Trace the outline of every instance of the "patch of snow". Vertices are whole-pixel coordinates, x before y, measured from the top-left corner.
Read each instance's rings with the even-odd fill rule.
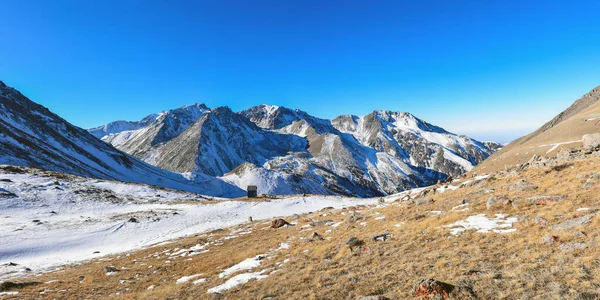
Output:
[[[207,293],[219,293],[225,290],[228,290],[234,287],[248,282],[253,279],[257,280],[261,280],[266,279],[269,275],[262,275],[268,270],[263,270],[263,271],[251,273],[247,273],[239,274],[231,278],[224,283],[218,286],[212,288],[207,291]]]
[[[516,231],[516,229],[510,227],[517,221],[517,217],[513,217],[507,218],[507,216],[503,214],[496,214],[494,218],[490,219],[484,214],[477,214],[479,215],[469,216],[465,221],[458,221],[453,224],[447,225],[444,227],[451,227],[450,232],[453,235],[457,235],[467,230],[474,229],[479,233],[486,233],[492,231],[498,233],[507,233]]]
[[[261,265],[262,264],[262,260],[267,256],[263,254],[256,256],[252,258],[249,258],[227,269],[221,273],[219,274],[219,278],[223,278],[240,271],[249,270],[257,267]]]

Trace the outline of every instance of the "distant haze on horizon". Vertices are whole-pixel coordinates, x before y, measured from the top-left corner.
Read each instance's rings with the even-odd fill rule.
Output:
[[[557,1],[506,1],[494,3],[480,1],[384,1],[373,3],[362,1],[178,1],[140,0],[95,2],[70,0],[10,0],[3,2],[0,34],[6,43],[0,49],[0,79],[77,126],[91,128],[117,120],[138,120],[150,114],[194,103],[203,103],[212,108],[227,105],[236,112],[262,103],[301,109],[317,117],[331,119],[343,114],[365,115],[377,109],[409,112],[426,121],[458,134],[465,134],[480,140],[492,140],[505,143],[535,130],[600,83],[600,18],[596,18],[600,7],[599,1],[579,1],[572,3]]]

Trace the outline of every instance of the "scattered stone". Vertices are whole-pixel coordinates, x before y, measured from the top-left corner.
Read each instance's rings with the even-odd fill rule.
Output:
[[[414,200],[415,204],[419,206],[431,203],[432,203],[435,201],[431,198],[422,198]]]
[[[381,241],[385,241],[392,235],[388,233],[384,233],[384,234],[377,235],[372,238],[374,242]]]
[[[216,234],[225,232],[225,230],[221,228],[217,229],[216,229],[210,232],[210,234]]]
[[[353,299],[358,300],[390,300],[390,299],[384,296],[378,295],[374,296],[359,296]]]
[[[41,284],[41,282],[16,282],[6,281],[1,283],[0,284],[0,292],[10,291],[11,290],[20,289],[28,286],[32,286]]]
[[[219,300],[224,299],[222,294],[220,293],[212,293],[210,297],[211,300]]]
[[[13,262],[10,262],[5,265],[9,266],[18,266],[18,264]]]
[[[562,251],[566,252],[571,253],[578,250],[585,250],[583,249],[587,248],[587,244],[583,243],[575,242],[567,242],[559,245],[559,249]]]
[[[355,237],[351,237],[346,243],[346,245],[348,245],[351,251],[354,252],[354,248],[362,247],[365,243],[361,240]]]
[[[542,243],[547,244],[552,244],[558,241],[558,237],[550,234],[546,234],[542,239]]]
[[[103,270],[108,273],[109,272],[119,272],[119,271],[116,267],[112,266],[105,266],[104,265]]]
[[[11,183],[14,182],[10,179],[0,179],[0,182],[6,182]]]
[[[580,217],[568,220],[560,224],[549,227],[553,230],[571,230],[577,227],[577,226],[581,226],[586,225],[590,223],[592,218],[598,213],[596,211],[595,213],[591,213]]]
[[[334,221],[332,220],[321,220],[317,221],[311,221],[311,226],[321,226],[328,225],[334,223]]]
[[[470,269],[472,270],[465,271],[461,273],[461,275],[465,276],[469,276],[476,277],[474,276],[479,276],[484,272],[478,271],[480,270],[476,270]]]
[[[35,223],[39,223],[42,222],[38,219],[36,219],[31,222]]]
[[[322,240],[326,239],[324,237],[316,232],[313,232],[313,233],[309,239],[311,241]]]
[[[543,228],[547,227],[548,220],[542,217],[536,217],[535,219],[535,223],[539,226]]]
[[[507,189],[513,191],[520,192],[533,191],[537,189],[538,187],[534,185],[527,181],[520,179],[522,180],[517,181],[515,184],[507,186]]]
[[[596,133],[592,134],[586,134],[582,137],[583,143],[583,149],[586,154],[589,154],[596,151],[600,150],[600,133]]]
[[[493,208],[494,207],[502,205],[503,206],[508,206],[512,204],[512,200],[509,199],[505,197],[507,196],[493,196],[489,198],[486,204],[486,208],[489,210]]]
[[[470,287],[464,286],[455,286],[451,284],[435,280],[436,279],[425,279],[416,284],[413,288],[413,295],[415,299],[424,300],[432,300],[461,299],[477,299],[473,291]]]
[[[137,219],[135,217],[131,217],[128,221],[128,222],[135,223],[139,223]]]
[[[99,251],[94,251],[93,254],[98,254],[101,252]]]
[[[546,205],[555,202],[559,201],[565,198],[565,196],[563,195],[538,195],[536,196],[528,197],[526,200],[528,204],[542,205]]]
[[[283,219],[275,219],[277,220],[273,220],[271,224],[271,227],[275,229],[280,228],[287,225],[290,225],[290,223],[289,223]]]

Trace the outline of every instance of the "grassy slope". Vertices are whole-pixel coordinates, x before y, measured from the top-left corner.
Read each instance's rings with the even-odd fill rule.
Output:
[[[535,224],[535,217],[544,217],[550,226],[590,212],[578,212],[577,208],[599,209],[600,182],[587,189],[583,188],[584,180],[576,176],[600,170],[600,158],[587,158],[561,168],[531,169],[524,171],[498,174],[482,181],[475,187],[466,187],[433,195],[434,203],[419,206],[401,201],[390,203],[382,207],[362,207],[354,209],[363,220],[354,223],[346,220],[352,209],[323,211],[292,218],[299,225],[277,229],[264,229],[270,224],[262,222],[249,223],[212,234],[203,234],[148,249],[88,262],[37,277],[23,278],[17,281],[53,282],[18,289],[20,298],[96,298],[111,295],[115,298],[134,299],[199,299],[210,298],[206,290],[227,281],[217,276],[222,270],[243,260],[279,247],[281,242],[289,242],[291,248],[273,252],[255,271],[271,268],[278,271],[262,281],[252,281],[223,293],[226,299],[261,299],[270,296],[274,299],[344,299],[355,296],[381,294],[393,299],[410,298],[412,286],[423,278],[429,277],[455,284],[459,282],[472,284],[477,295],[483,299],[572,299],[580,299],[587,293],[598,292],[600,287],[600,250],[597,243],[600,233],[600,217],[592,218],[592,222],[573,231],[557,231]],[[492,214],[501,213],[518,217],[517,232],[507,234],[466,232],[456,237],[450,235],[447,225],[479,213]],[[162,252],[216,240],[240,230],[253,232],[206,247],[208,252],[194,256],[173,258]],[[544,194],[566,195],[564,200],[543,205],[527,204],[526,197]],[[537,191],[515,192],[504,188],[522,178],[538,186]],[[513,200],[513,205],[486,209],[486,201],[493,195],[504,195]],[[354,236],[367,241],[364,250],[353,255],[344,242]],[[175,284],[180,277],[201,273],[208,282],[195,285],[191,283]],[[560,243],[585,242],[587,249],[568,252],[559,250]],[[311,219],[345,222],[335,228],[326,225],[302,228]],[[393,237],[384,242],[373,242],[370,237],[385,232],[393,233]],[[469,211],[451,212],[452,208],[464,200],[470,202]],[[325,236],[327,240],[310,242],[303,238],[309,237],[314,230]],[[118,274],[107,276],[103,266],[125,267]],[[541,238],[547,234],[558,236],[558,243],[544,244]],[[496,191],[487,195],[476,192],[493,187]],[[478,276],[461,274],[472,269],[480,271]],[[428,211],[444,211],[440,216]],[[285,259],[290,261],[280,266],[276,265]],[[577,236],[578,231],[585,232],[585,237]],[[385,215],[384,221],[375,219]]]

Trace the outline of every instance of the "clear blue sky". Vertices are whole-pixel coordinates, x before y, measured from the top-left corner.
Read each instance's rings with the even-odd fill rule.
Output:
[[[331,118],[341,114],[366,114],[375,109],[406,111],[449,130],[483,139],[507,140],[537,127],[600,83],[600,1],[446,1],[324,1],[320,0],[274,1],[175,1],[155,0],[123,1],[5,0],[1,2],[0,35],[0,79],[77,125],[86,128],[119,119],[136,120],[151,113],[197,102],[213,107],[226,105],[237,111],[261,103],[275,104],[304,110],[319,117]]]

